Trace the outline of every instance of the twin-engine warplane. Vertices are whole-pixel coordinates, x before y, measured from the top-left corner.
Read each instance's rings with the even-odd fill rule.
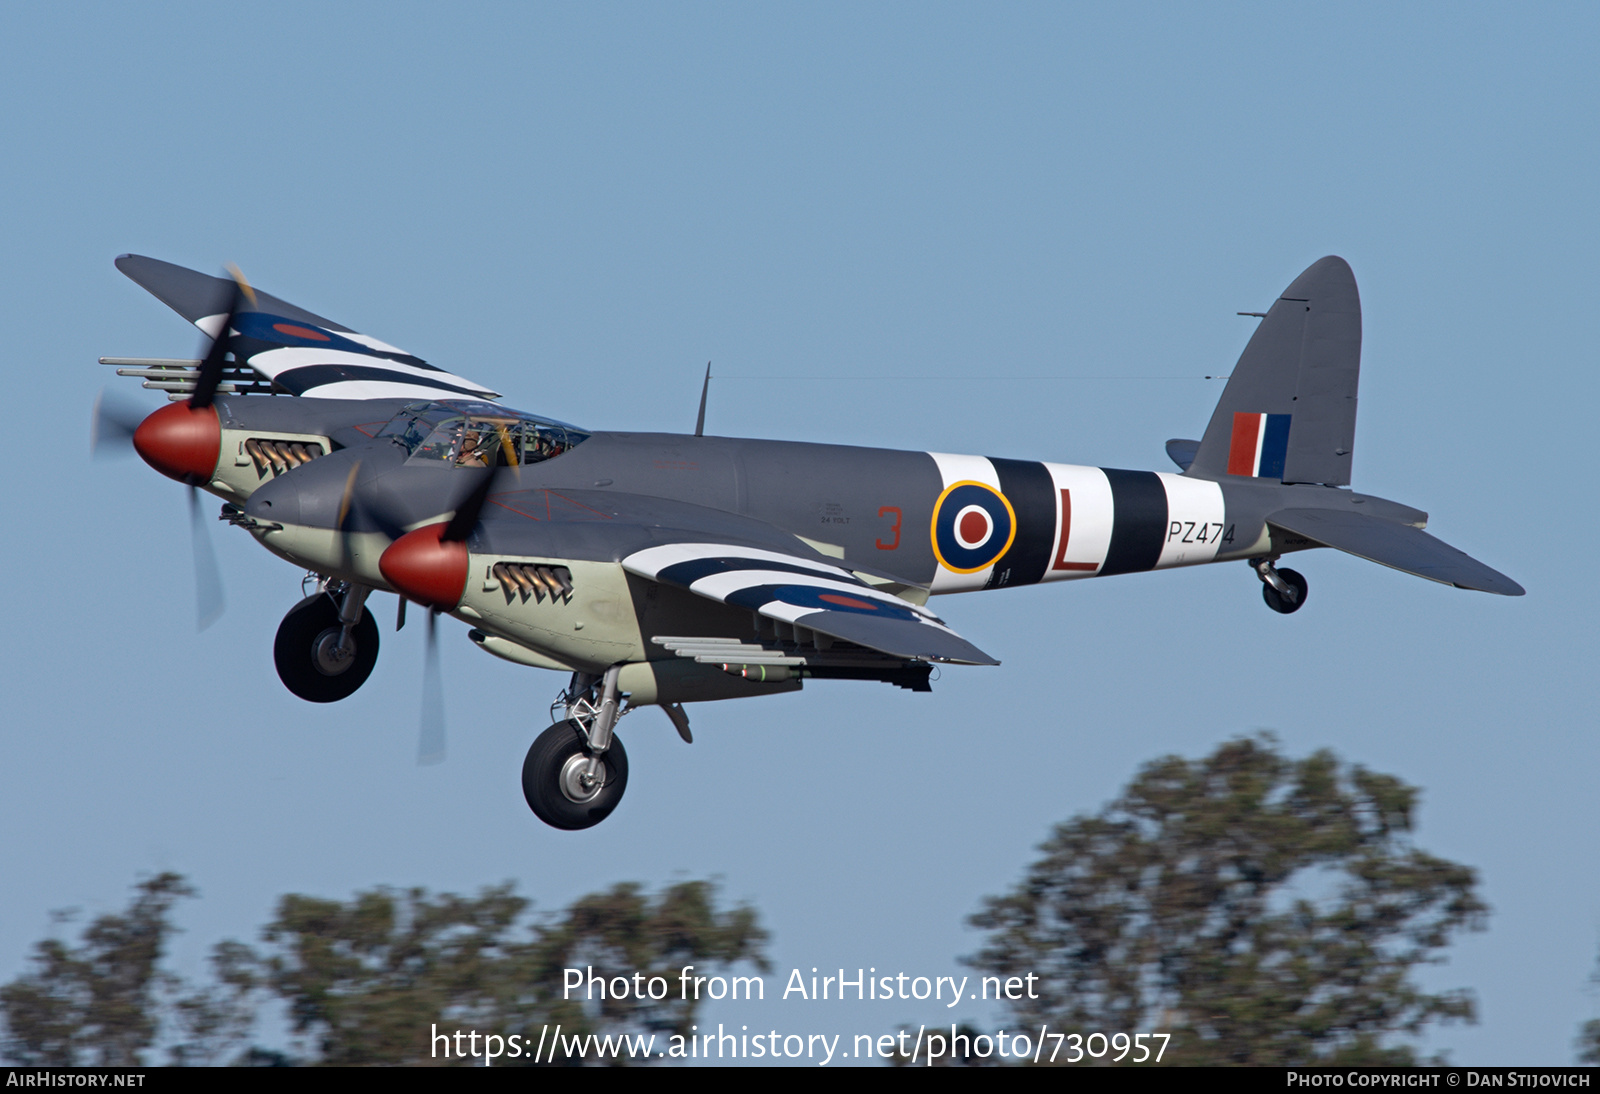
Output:
[[[1292,614],[1307,602],[1306,578],[1275,563],[1287,553],[1326,546],[1456,587],[1521,596],[1517,583],[1425,533],[1426,512],[1350,490],[1362,329],[1357,285],[1345,260],[1329,256],[1310,266],[1262,316],[1201,438],[1166,443],[1180,473],[1120,470],[989,457],[689,435],[592,431],[502,405],[496,392],[248,286],[128,254],[116,266],[211,339],[201,361],[104,358],[173,400],[128,429],[137,452],[162,474],[224,499],[221,516],[316,582],[280,623],[274,648],[277,672],[292,693],[313,703],[346,699],[369,677],[379,651],[379,629],[367,604],[373,592],[393,593],[429,610],[429,673],[437,680],[434,619],[441,612],[467,623],[473,643],[507,661],[571,674],[552,709],[558,719],[532,742],[521,773],[526,800],[540,819],[563,830],[594,826],[618,805],[629,771],[615,725],[622,712],[657,704],[689,741],[685,703],[797,691],[805,678],[879,681],[927,692],[933,665],[997,665],[928,608],[930,596],[1228,561],[1247,563],[1273,611]],[[442,752],[443,712],[436,685],[424,705],[423,760]],[[115,414],[100,411],[97,429],[116,427]]]

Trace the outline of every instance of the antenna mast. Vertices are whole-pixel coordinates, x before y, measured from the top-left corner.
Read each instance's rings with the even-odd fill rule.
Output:
[[[702,391],[694,436],[698,437],[703,436],[709,381],[711,377],[711,362],[708,360]]]

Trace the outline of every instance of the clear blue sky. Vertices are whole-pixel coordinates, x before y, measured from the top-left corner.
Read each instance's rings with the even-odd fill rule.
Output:
[[[1460,1063],[1569,1063],[1577,1025],[1600,1012],[1589,982],[1600,925],[1594,610],[1595,277],[1599,10],[1592,5],[471,5],[12,5],[0,9],[0,234],[10,455],[1,473],[9,625],[0,631],[0,979],[16,974],[56,908],[117,909],[138,874],[174,868],[198,884],[174,958],[186,970],[220,937],[250,935],[287,890],[341,897],[376,883],[464,891],[509,878],[546,909],[616,882],[715,876],[773,929],[776,970],[861,966],[945,976],[981,943],[964,918],[1019,878],[1053,823],[1102,806],[1150,759],[1270,727],[1296,756],[1321,748],[1422,787],[1420,846],[1478,869],[1493,915],[1426,982],[1476,990],[1482,1021],[1429,1038]],[[198,339],[111,265],[124,250],[211,270],[233,260],[266,289],[504,391],[511,404],[599,429],[691,429],[704,361],[716,361],[707,431],[1165,469],[1164,439],[1199,434],[1253,320],[1306,264],[1334,252],[1354,265],[1367,321],[1354,485],[1431,511],[1435,533],[1526,585],[1519,601],[1452,590],[1324,551],[1294,562],[1312,583],[1306,611],[1276,617],[1243,564],[944,600],[940,612],[1003,666],[945,672],[931,698],[867,684],[813,684],[800,696],[695,708],[692,748],[653,710],[621,723],[633,770],[627,800],[598,830],[561,835],[533,820],[518,792],[521,757],[561,680],[484,657],[444,622],[451,758],[438,769],[414,765],[423,628],[389,634],[374,678],[348,703],[317,708],[290,697],[270,667],[271,638],[301,576],[231,529],[216,528],[229,612],[198,637],[183,491],[137,462],[91,464],[85,427],[106,354],[189,356]],[[712,1021],[852,1034],[949,1019],[939,1007],[814,1008],[773,1002],[711,1011]]]

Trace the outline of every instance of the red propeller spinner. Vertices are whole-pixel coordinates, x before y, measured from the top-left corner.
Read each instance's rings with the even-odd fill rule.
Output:
[[[455,609],[464,595],[469,569],[468,549],[464,541],[443,538],[451,525],[447,523],[436,523],[419,528],[400,537],[385,550],[379,561],[380,571],[391,586],[411,600],[429,607],[447,611]]]
[[[193,485],[202,485],[212,479],[220,457],[221,429],[216,409],[210,405],[196,408],[186,401],[167,404],[146,417],[134,431],[133,444],[139,455],[152,467],[168,477]]]
[[[458,507],[449,521],[417,528],[395,540],[380,557],[379,566],[384,578],[406,597],[436,610],[451,611],[458,607],[465,593],[469,567],[469,552],[466,544],[495,480],[494,470],[482,472],[476,485]]]

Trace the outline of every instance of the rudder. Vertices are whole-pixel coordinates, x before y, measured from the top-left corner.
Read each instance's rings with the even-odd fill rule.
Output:
[[[1351,267],[1341,258],[1329,255],[1310,266],[1276,300],[1241,354],[1186,474],[1207,480],[1239,475],[1286,482],[1346,485],[1350,483],[1360,361],[1361,319],[1359,295]]]

